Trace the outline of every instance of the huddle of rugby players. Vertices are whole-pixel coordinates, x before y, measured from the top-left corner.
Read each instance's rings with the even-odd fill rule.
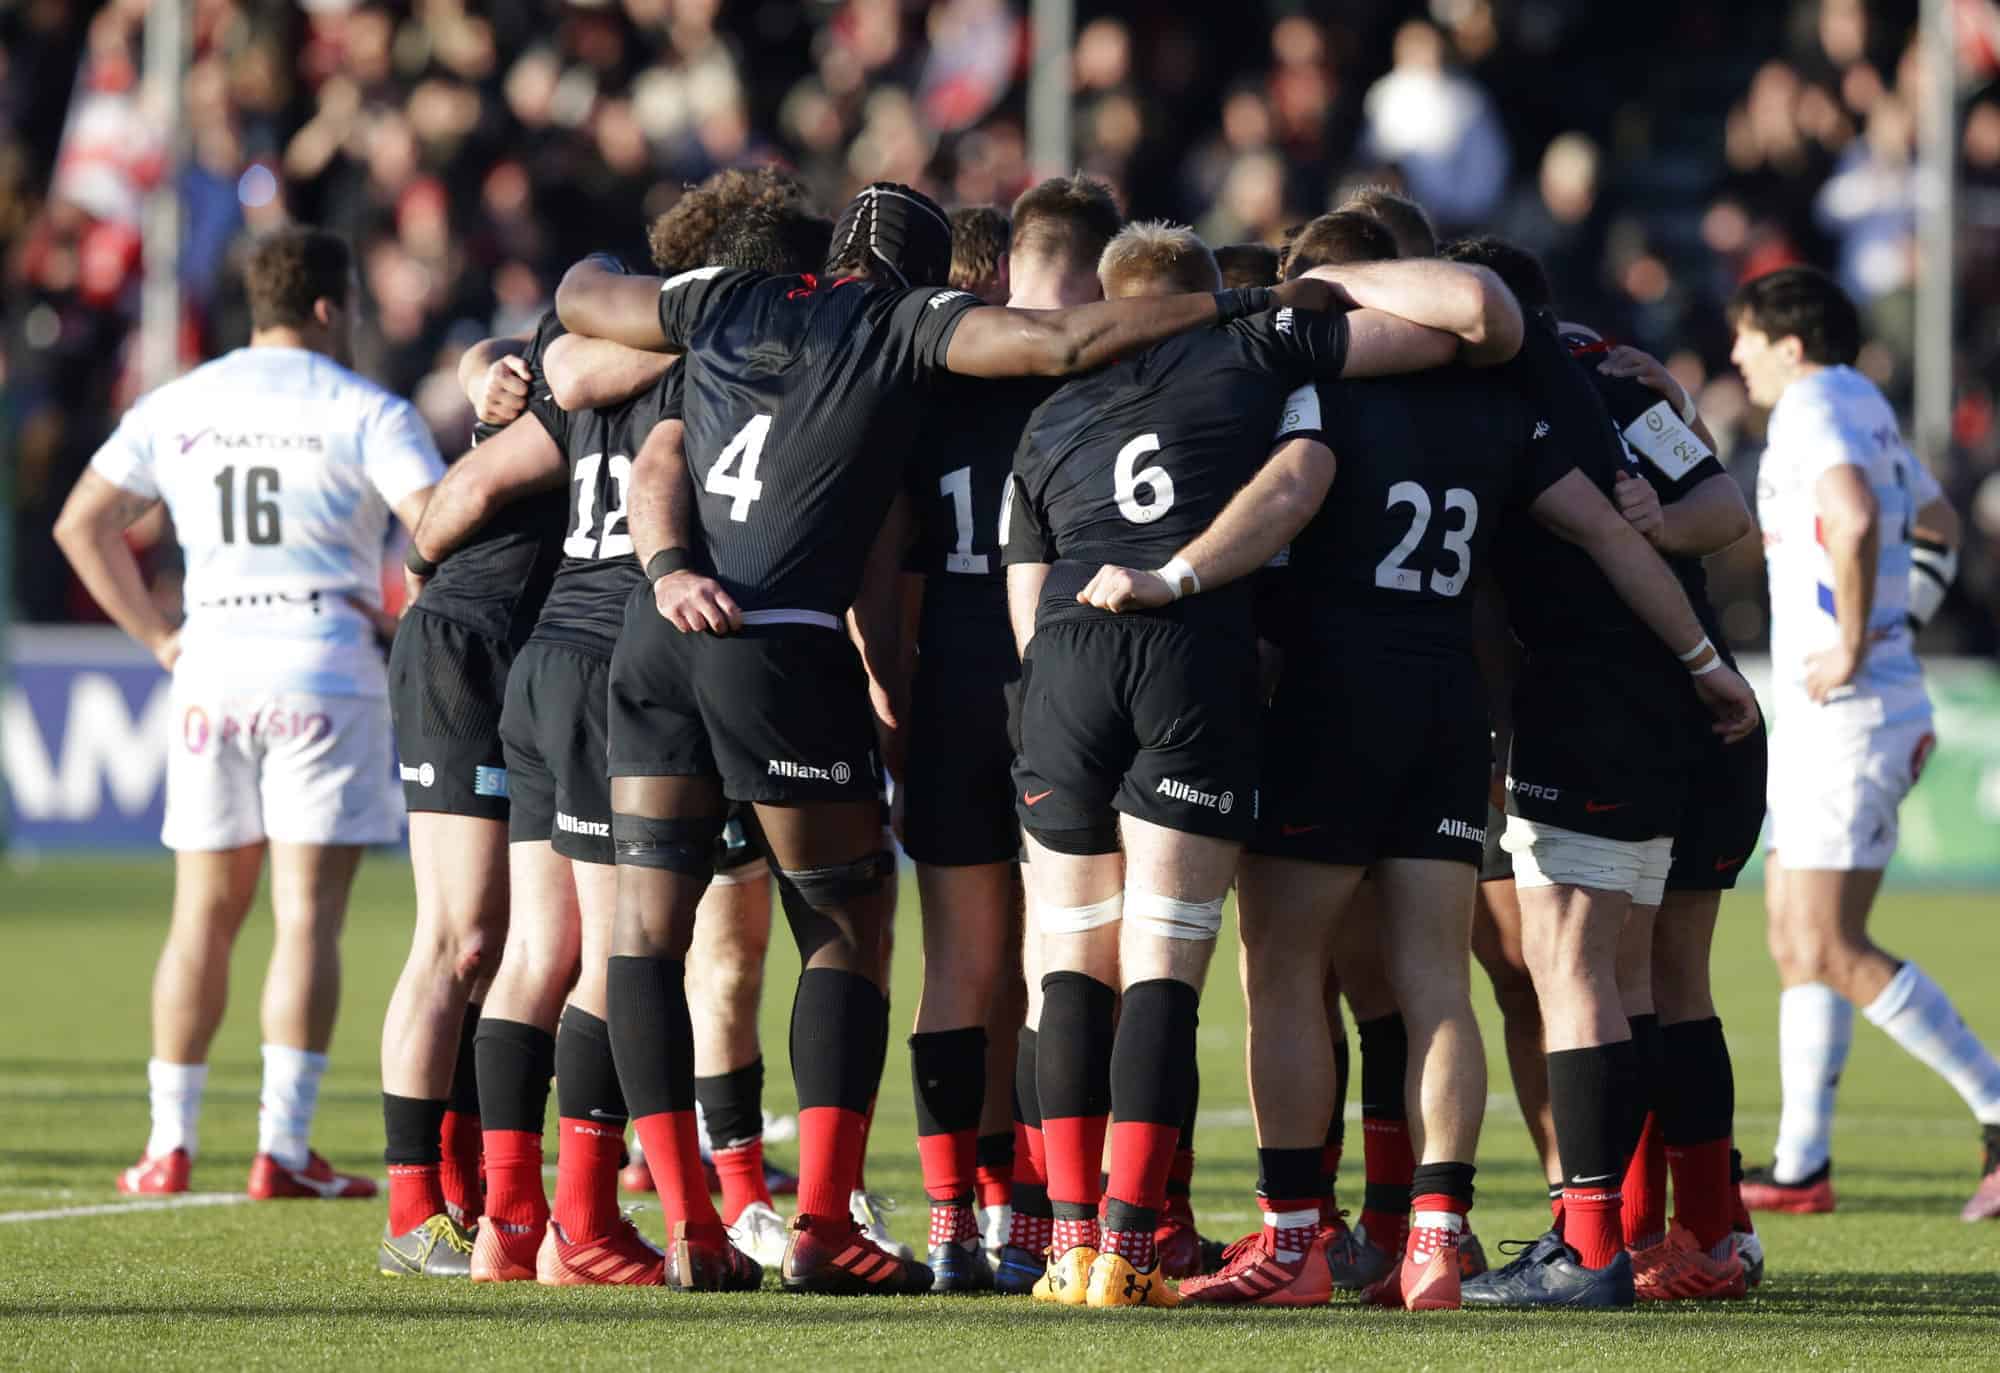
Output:
[[[1739,364],[1774,421],[1759,491],[1777,618],[1770,927],[1784,982],[1785,1122],[1773,1171],[1746,1179],[1734,1146],[1734,1081],[1707,974],[1717,911],[1764,825],[1767,748],[1759,705],[1724,644],[1701,564],[1754,526],[1687,392],[1659,361],[1560,318],[1538,263],[1491,237],[1439,245],[1421,206],[1374,187],[1265,250],[1121,218],[1107,188],[1080,176],[1042,182],[1011,207],[947,212],[908,186],[871,184],[830,224],[782,173],[727,171],[691,190],[650,231],[654,276],[600,254],[572,267],[533,334],[477,345],[459,370],[480,422],[476,444],[410,513],[409,591],[387,671],[416,878],[416,933],[382,1033],[389,1196],[382,1273],[748,1291],[774,1266],[786,1290],[846,1294],[1002,1291],[1069,1306],[1324,1305],[1341,1289],[1382,1307],[1596,1306],[1741,1296],[1764,1269],[1747,1206],[1831,1209],[1825,1133],[1852,1003],[1960,1089],[1987,1133],[1988,1169],[1967,1219],[2000,1213],[2000,1071],[1925,974],[1868,943],[1864,920],[1930,735],[1911,639],[1953,575],[1957,522],[1853,361],[1859,325],[1837,286],[1806,268],[1752,281],[1732,304]],[[1198,1006],[1230,889],[1236,891],[1262,1226],[1225,1251],[1199,1238],[1189,1208]],[[890,1238],[861,1176],[888,1047],[897,839],[916,865],[925,973],[908,1043],[929,1222],[926,1262]],[[1517,1094],[1548,1179],[1553,1227],[1495,1270],[1468,1225],[1487,1078],[1469,988],[1472,953],[1494,980]],[[773,885],[802,958],[788,1046],[799,1106],[797,1179],[766,1164],[757,1015]],[[1366,1200],[1353,1227],[1335,1201],[1350,1072],[1340,998],[1358,1024]],[[620,1176],[658,1194],[668,1243],[655,1248],[619,1210]],[[554,1200],[544,1190],[542,1125],[553,1080],[560,1122]],[[132,1173],[192,1157],[192,1125],[163,1137]],[[1832,755],[1864,780],[1828,799]]]

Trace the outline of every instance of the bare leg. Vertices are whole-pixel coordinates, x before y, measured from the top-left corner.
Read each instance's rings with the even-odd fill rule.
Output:
[[[1470,1002],[1468,950],[1476,869],[1467,864],[1394,858],[1378,864],[1374,874],[1384,913],[1383,929],[1389,976],[1407,1031],[1409,1050],[1407,1092],[1418,1162],[1471,1162],[1475,1156],[1486,1096],[1485,1052]]]
[[[1361,879],[1362,870],[1250,854],[1242,859],[1238,879],[1238,914],[1247,1020],[1246,1061],[1258,1145],[1271,1150],[1322,1147],[1331,1116],[1334,1067],[1325,991],[1332,933]]]
[[[695,1035],[695,1071],[698,1078],[718,1076],[746,1067],[761,1057],[758,1019],[771,927],[771,882],[767,866],[761,861],[742,870],[739,880],[712,885],[700,903],[688,963],[688,994]]]
[[[436,1100],[449,1095],[466,1008],[477,983],[491,976],[508,924],[507,844],[505,822],[432,812],[410,814],[411,863],[416,889],[416,922],[409,953],[390,1000],[382,1030],[382,1090],[397,1096]]]
[[[580,943],[577,892],[570,861],[555,853],[549,841],[521,841],[508,845],[512,913],[498,970],[484,1005],[484,1015],[494,1020],[530,1025],[552,1035],[564,1003],[578,977]],[[603,868],[606,879],[615,883],[615,869]],[[573,865],[580,871],[588,865]]]
[[[338,945],[351,889],[363,852],[358,845],[303,845],[274,842],[270,846],[276,938],[263,994],[261,1015],[264,1042],[323,1054],[329,1046],[338,1010],[341,974]],[[456,1037],[448,1039],[447,1063],[456,1050]]]
[[[170,928],[155,971],[152,1006],[152,1057],[175,1065],[204,1063],[226,1007],[230,952],[252,905],[264,857],[263,843],[209,852],[187,851],[175,853],[175,888]]]
[[[1521,910],[1512,879],[1481,882],[1475,907],[1472,949],[1491,980],[1493,993],[1503,1018],[1503,1031],[1510,1073],[1520,1110],[1547,1180],[1553,1185],[1562,1181],[1551,1116],[1541,1009],[1523,951]]]

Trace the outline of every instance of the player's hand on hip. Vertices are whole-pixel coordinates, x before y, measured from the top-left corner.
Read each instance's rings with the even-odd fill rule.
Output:
[[[679,630],[688,633],[708,632],[720,635],[732,632],[742,626],[741,610],[726,591],[713,579],[689,570],[682,570],[659,577],[653,584],[655,604],[659,613]]]
[[[1714,731],[1730,743],[1746,737],[1760,724],[1761,717],[1755,692],[1743,677],[1730,667],[1726,665],[1692,679],[1697,695],[1715,718]]]
[[[482,422],[503,427],[519,416],[525,408],[529,394],[530,369],[522,357],[510,355],[498,359],[490,365],[474,384],[471,399],[476,417]]]
[[[167,632],[165,635],[149,646],[153,655],[163,670],[171,674],[182,652],[182,631],[177,628]]]
[[[1657,545],[1665,530],[1663,508],[1656,490],[1648,479],[1620,470],[1615,477],[1614,495],[1620,512],[1629,523],[1650,542]]]
[[[1154,572],[1104,565],[1077,595],[1079,602],[1115,613],[1164,606],[1174,599],[1171,586]]]
[[[1835,691],[1850,684],[1858,670],[1859,664],[1858,658],[1843,646],[1838,645],[1807,656],[1805,686],[1809,699],[1816,703],[1825,703]]]

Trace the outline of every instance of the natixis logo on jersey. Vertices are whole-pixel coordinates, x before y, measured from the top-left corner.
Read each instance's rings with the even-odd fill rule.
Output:
[[[1178,801],[1214,810],[1221,814],[1227,815],[1232,811],[1235,803],[1233,791],[1210,793],[1171,778],[1165,778],[1156,786],[1156,794]]]
[[[261,452],[286,451],[320,454],[325,450],[325,437],[319,433],[286,433],[263,431],[225,431],[212,426],[193,433],[174,435],[180,452],[184,456],[206,440],[225,450],[253,449]]]
[[[837,785],[845,785],[852,780],[853,773],[849,764],[843,761],[836,762],[826,768],[792,761],[772,759],[767,761],[767,776],[773,776],[801,780],[831,781]]]

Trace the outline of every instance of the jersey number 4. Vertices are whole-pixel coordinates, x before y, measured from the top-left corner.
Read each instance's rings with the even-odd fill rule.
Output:
[[[752,417],[728,444],[706,474],[703,483],[705,491],[732,499],[728,515],[733,522],[746,522],[752,504],[762,496],[763,484],[757,476],[762,451],[771,427],[772,417],[766,413]]]
[[[254,466],[245,469],[243,485],[244,525],[247,543],[260,546],[277,545],[281,540],[281,513],[275,497],[281,486],[279,470],[269,466]],[[220,538],[225,545],[236,542],[236,468],[232,465],[221,469],[213,480],[219,492]]]
[[[1403,481],[1392,484],[1387,493],[1387,510],[1406,504],[1414,511],[1409,529],[1375,568],[1375,585],[1384,589],[1420,593],[1424,588],[1424,574],[1403,564],[1423,541],[1432,518],[1432,500],[1423,487],[1416,482]],[[1432,569],[1428,581],[1433,594],[1453,598],[1462,592],[1472,570],[1470,542],[1477,526],[1478,508],[1475,494],[1465,488],[1449,488],[1444,492],[1443,505],[1447,515],[1455,511],[1464,517],[1458,529],[1445,528],[1442,537],[1443,550],[1451,555],[1455,565],[1449,576]]]
[[[625,526],[632,467],[630,458],[622,454],[610,455],[608,470],[613,485],[612,500],[602,514],[601,526],[597,506],[599,472],[607,457],[602,453],[593,453],[577,461],[572,480],[577,524],[564,541],[563,551],[566,557],[587,560],[626,556],[634,553],[633,541]]]

